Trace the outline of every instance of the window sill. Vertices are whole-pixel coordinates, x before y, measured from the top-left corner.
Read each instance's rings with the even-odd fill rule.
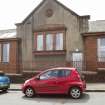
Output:
[[[66,51],[64,50],[51,51],[34,51],[33,49],[33,54],[36,55],[65,55],[66,53]]]
[[[8,65],[10,63],[8,62],[0,62],[1,65]]]

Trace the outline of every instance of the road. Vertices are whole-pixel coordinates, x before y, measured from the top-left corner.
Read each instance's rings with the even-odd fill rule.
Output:
[[[69,97],[62,95],[64,96],[59,95],[55,95],[51,96],[48,95],[38,96],[34,98],[26,98],[22,92],[20,91],[10,91],[6,93],[1,93],[0,91],[0,105],[103,105],[105,102],[105,93],[103,92],[91,92],[85,93],[81,99],[77,99],[77,100],[69,98]]]

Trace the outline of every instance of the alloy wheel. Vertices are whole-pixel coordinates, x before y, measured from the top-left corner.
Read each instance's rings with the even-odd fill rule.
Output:
[[[81,92],[79,88],[75,87],[70,90],[70,94],[72,98],[76,99],[80,98],[81,94]]]
[[[32,97],[35,95],[34,91],[31,87],[27,87],[29,88],[26,88],[25,93],[26,96],[31,98]]]

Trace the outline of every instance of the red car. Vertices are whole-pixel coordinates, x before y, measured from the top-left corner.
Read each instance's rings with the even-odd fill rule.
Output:
[[[75,99],[80,98],[82,94],[85,90],[86,89],[86,85],[85,81],[82,80],[77,70],[74,68],[61,67],[59,68],[55,68],[49,69],[45,71],[42,72],[36,76],[28,80],[26,80],[22,87],[22,90],[24,94],[28,97],[32,97],[36,95],[37,94],[67,94],[71,96],[71,97]]]

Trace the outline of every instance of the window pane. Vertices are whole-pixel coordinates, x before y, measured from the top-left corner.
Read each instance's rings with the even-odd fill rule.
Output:
[[[43,35],[38,35],[37,38],[37,50],[39,51],[43,50]]]
[[[101,38],[100,41],[100,45],[101,47],[105,47],[105,38]]]
[[[9,56],[10,44],[3,44],[3,62],[9,62]]]
[[[63,70],[59,70],[58,73],[58,75],[56,76],[61,77],[65,77],[65,71]]]
[[[51,76],[52,71],[49,71],[41,75],[40,76],[40,80],[46,80],[50,78]]]
[[[76,52],[72,53],[72,60],[75,61],[82,61],[83,57],[82,59],[83,56],[82,53],[74,53]]]
[[[63,50],[63,33],[57,33],[56,36],[56,50]]]
[[[101,62],[105,62],[105,38],[101,38],[99,39],[98,40],[98,52],[97,50],[98,54],[98,61]]]
[[[68,76],[70,75],[71,71],[69,70],[65,70],[65,75]]]
[[[53,35],[51,34],[47,34],[46,37],[46,50],[53,50]]]

